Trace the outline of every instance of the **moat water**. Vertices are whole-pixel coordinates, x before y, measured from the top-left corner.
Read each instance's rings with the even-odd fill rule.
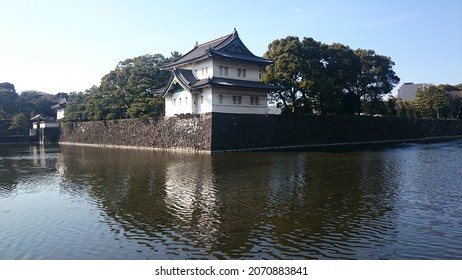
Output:
[[[0,146],[0,259],[370,259],[462,259],[462,140],[442,143],[412,144],[352,151],[199,154],[70,146]]]

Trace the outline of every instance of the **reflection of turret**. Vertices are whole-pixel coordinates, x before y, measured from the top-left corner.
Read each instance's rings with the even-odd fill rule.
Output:
[[[216,189],[211,171],[211,164],[210,155],[185,155],[184,157],[176,158],[167,164],[166,173],[165,191],[166,191],[165,203],[171,214],[177,218],[179,223],[189,227],[191,231],[195,232],[196,242],[201,242],[204,246],[209,247],[215,243],[218,235],[219,218],[217,213],[216,196]]]
[[[12,192],[23,181],[29,181],[40,180],[40,178],[35,178],[44,176],[45,179],[49,173],[53,173],[57,160],[56,150],[52,148],[45,149],[43,146],[39,147],[35,146],[20,146],[18,147],[1,147],[0,152],[0,195]]]
[[[218,186],[217,198],[220,203],[219,212],[221,223],[220,231],[221,235],[221,241],[214,250],[218,252],[226,252],[233,258],[277,258],[277,249],[271,248],[273,244],[280,242],[288,227],[297,226],[287,222],[291,211],[298,208],[297,204],[303,203],[304,169],[305,157],[295,157],[289,154],[276,155],[265,153],[252,153],[250,154],[219,154],[213,155],[213,170]]]

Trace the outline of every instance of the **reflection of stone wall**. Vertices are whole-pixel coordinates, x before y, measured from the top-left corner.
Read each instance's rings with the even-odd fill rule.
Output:
[[[62,131],[60,142],[115,146],[125,146],[166,149],[205,150],[210,150],[211,115],[202,115],[200,116],[176,117],[162,118],[154,120],[142,120],[136,119],[103,121],[68,123],[62,125]]]
[[[213,113],[213,123],[211,114],[161,118],[157,120],[139,120],[135,119],[107,121],[73,123],[63,125],[60,142],[81,143],[85,144],[127,146],[166,149],[182,149],[200,151],[215,151],[249,149],[276,148],[286,148],[325,144],[344,144],[368,142],[410,140],[437,137],[462,136],[462,121],[444,120],[428,120],[400,118],[319,116],[248,115]]]

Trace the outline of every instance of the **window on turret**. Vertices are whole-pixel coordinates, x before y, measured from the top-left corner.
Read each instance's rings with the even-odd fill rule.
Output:
[[[242,96],[233,96],[233,104],[241,104],[242,100]]]
[[[228,76],[228,67],[219,66],[219,75],[223,75]]]
[[[246,75],[246,69],[237,68],[237,77],[244,77],[245,79]]]

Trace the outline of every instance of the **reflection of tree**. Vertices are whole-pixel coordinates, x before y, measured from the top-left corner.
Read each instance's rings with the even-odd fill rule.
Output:
[[[201,248],[194,252],[186,253],[202,258],[207,258],[210,245],[215,239],[217,227],[216,215],[214,211],[214,188],[210,170],[210,155],[179,154],[148,151],[111,149],[103,149],[83,147],[74,147],[64,146],[63,150],[66,163],[66,178],[80,186],[87,186],[89,193],[96,198],[105,214],[110,219],[106,222],[113,228],[114,232],[123,231],[125,238],[136,239],[150,248],[154,251],[163,251],[167,258],[174,258],[179,254],[184,254],[180,248]]]
[[[303,212],[294,211],[291,218],[292,222],[282,232],[291,232],[291,241],[296,242],[304,239],[309,241],[301,246],[307,257],[314,256],[324,258],[370,258],[374,256],[375,250],[383,246],[383,236],[393,234],[394,229],[392,213],[393,201],[388,195],[394,190],[384,167],[383,154],[371,152],[352,152],[348,153],[310,153],[305,171],[307,180],[304,190]],[[356,248],[370,248],[371,255],[360,255]],[[291,243],[283,242],[286,246],[291,246]]]
[[[117,217],[132,216],[138,214],[157,214],[155,215],[145,215],[143,219],[150,218],[150,222],[161,223],[165,220],[164,206],[159,207],[158,204],[163,204],[164,190],[158,187],[164,185],[165,180],[164,169],[162,165],[158,168],[162,158],[156,157],[148,151],[92,148],[73,146],[63,146],[64,160],[66,168],[66,178],[81,188],[87,188],[90,193],[97,198],[101,205],[107,213]]]
[[[393,198],[394,189],[383,166],[382,153],[357,153],[331,154],[327,153],[275,154],[253,154],[245,156],[252,158],[247,160],[241,155],[217,155],[214,159],[214,171],[218,188],[217,198],[220,203],[221,241],[215,250],[219,252],[227,252],[231,257],[254,258],[373,258],[375,251],[383,246],[383,236],[394,234],[393,215]],[[355,246],[370,248],[371,255],[362,255],[354,250]]]

